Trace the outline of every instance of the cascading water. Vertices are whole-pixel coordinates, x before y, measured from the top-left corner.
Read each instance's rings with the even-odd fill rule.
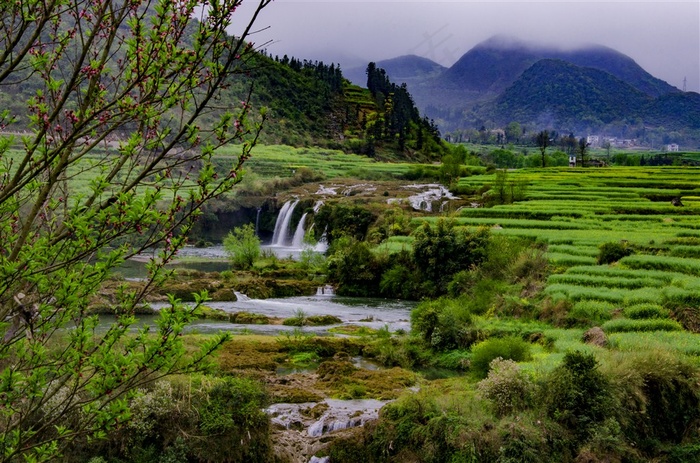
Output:
[[[302,248],[304,243],[303,242],[304,237],[305,233],[305,222],[307,217],[307,213],[304,213],[301,218],[298,224],[292,240],[291,246],[295,248]]]
[[[274,246],[285,246],[287,242],[287,238],[289,234],[289,225],[295,208],[299,200],[285,202],[278,215],[271,245]]]
[[[292,227],[291,219],[299,200],[290,200],[285,203],[280,210],[277,219],[272,240],[269,245],[263,246],[264,249],[268,249],[273,252],[279,257],[283,258],[290,257],[293,259],[298,259],[304,249],[311,249],[316,252],[325,253],[328,247],[327,240],[325,234],[315,246],[311,246],[303,242],[307,231],[306,227],[310,211],[303,214],[297,224],[293,234],[291,233]],[[313,209],[314,213],[318,212],[323,204],[323,201],[317,201],[314,205]]]
[[[255,227],[255,232],[256,236],[258,235],[259,231],[259,226],[260,214],[262,209],[263,208],[259,207],[257,209]]]

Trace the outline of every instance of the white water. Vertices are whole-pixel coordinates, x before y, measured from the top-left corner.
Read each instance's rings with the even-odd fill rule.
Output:
[[[325,403],[328,407],[322,416],[317,420],[312,422],[304,417],[306,411],[318,404],[314,403],[290,404],[286,403],[273,404],[264,411],[271,417],[272,424],[284,429],[296,429],[300,430],[310,437],[319,437],[335,431],[362,426],[368,421],[377,419],[379,410],[390,401],[367,399],[343,400],[334,399],[326,399],[321,403]]]
[[[325,234],[315,246],[311,246],[304,243],[304,238],[306,231],[306,222],[308,217],[308,213],[304,213],[296,226],[294,234],[290,239],[291,220],[294,210],[299,200],[285,202],[278,215],[272,240],[270,244],[261,246],[261,249],[268,250],[273,253],[279,258],[289,258],[298,260],[302,252],[307,249],[311,249],[316,252],[325,253],[328,248],[328,245],[325,239]],[[323,204],[323,201],[317,201],[314,206],[314,213],[318,211]]]
[[[335,295],[333,287],[330,285],[324,285],[326,286],[318,287],[317,289],[316,296],[333,296]]]
[[[276,246],[285,246],[288,242],[290,224],[294,209],[299,201],[295,200],[296,201],[289,201],[284,204],[279,213],[277,218],[272,240],[271,245]]]
[[[305,228],[305,222],[308,214],[304,213],[301,218],[298,224],[292,240],[291,247],[296,248],[302,248],[304,244],[303,239],[304,239],[305,231],[304,226]]]
[[[438,184],[411,184],[403,187],[404,189],[417,190],[423,190],[409,196],[405,200],[398,198],[388,198],[387,204],[400,203],[406,200],[410,203],[413,209],[421,211],[432,212],[439,207],[439,211],[442,212],[445,206],[450,200],[457,199],[446,187]]]
[[[327,296],[313,296],[267,299],[249,299],[242,296],[238,301],[226,302],[208,302],[206,306],[231,313],[238,312],[248,312],[276,318],[290,318],[296,316],[301,309],[306,316],[319,315],[334,315],[341,319],[341,324],[315,327],[309,326],[301,328],[305,332],[319,334],[327,334],[330,328],[340,326],[351,325],[377,329],[387,328],[391,333],[399,330],[410,331],[410,312],[416,303],[404,301],[376,299],[331,297]],[[275,324],[270,325],[240,324],[208,319],[199,319],[192,322],[189,329],[204,333],[224,331],[245,331],[262,334],[279,335],[285,333],[292,333],[300,328]],[[154,303],[150,305],[155,309],[166,307],[166,303]],[[147,317],[138,317],[145,323],[150,323]]]

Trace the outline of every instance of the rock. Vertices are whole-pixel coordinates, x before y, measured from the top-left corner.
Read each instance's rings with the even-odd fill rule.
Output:
[[[678,207],[682,207],[684,206],[682,202],[680,197],[679,197],[671,199],[671,203],[672,205]]]
[[[608,344],[608,340],[606,335],[603,330],[599,327],[594,327],[586,331],[583,335],[583,342],[597,346],[602,347],[606,347]]]

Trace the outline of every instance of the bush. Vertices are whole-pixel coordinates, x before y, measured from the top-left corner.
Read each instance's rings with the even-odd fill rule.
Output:
[[[613,414],[613,402],[609,382],[598,369],[598,363],[593,355],[578,351],[565,354],[562,365],[553,370],[543,387],[541,398],[548,416],[568,429],[582,442],[588,439],[597,425],[605,420],[609,415]]]
[[[471,368],[476,375],[481,378],[485,378],[489,371],[489,367],[492,361],[499,357],[506,360],[525,361],[531,359],[530,350],[530,345],[519,337],[512,336],[503,338],[492,338],[475,345],[472,349]]]
[[[503,416],[518,410],[522,409],[527,402],[527,398],[532,388],[532,384],[528,379],[520,370],[516,362],[498,357],[490,362],[490,369],[487,378],[479,382],[477,387],[484,397],[491,401],[497,416]]]
[[[192,375],[168,381],[157,381],[150,390],[141,390],[130,402],[131,418],[127,424],[116,429],[102,440],[97,440],[84,450],[103,461],[158,462],[215,461],[226,462],[241,461],[266,463],[272,458],[269,436],[269,419],[262,409],[266,403],[266,395],[261,385],[248,379],[226,378]]]
[[[659,444],[672,445],[674,448],[680,446],[681,442],[698,443],[696,439],[685,439],[692,435],[697,436],[697,428],[700,417],[700,385],[698,381],[698,367],[675,353],[660,349],[637,350],[620,361],[609,365],[612,378],[623,378],[618,386],[625,408],[620,412],[621,422],[631,440],[636,441],[645,452],[658,453]],[[698,461],[690,457],[686,460],[670,460],[673,461]]]
[[[260,257],[260,240],[255,233],[255,229],[253,224],[247,224],[243,226],[233,229],[224,239],[223,243],[232,265],[236,268],[245,270],[251,268],[256,259]]]
[[[633,250],[627,243],[617,242],[608,242],[600,245],[597,258],[597,262],[599,265],[606,264],[610,264],[616,262],[625,257],[633,254]]]
[[[412,331],[417,334],[431,347],[438,350],[444,350],[469,347],[475,338],[470,334],[473,330],[472,319],[468,308],[464,306],[460,300],[442,298],[437,300],[421,302],[411,313]]]

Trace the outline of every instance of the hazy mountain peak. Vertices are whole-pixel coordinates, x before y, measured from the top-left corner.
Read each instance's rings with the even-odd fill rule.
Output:
[[[523,49],[534,48],[534,44],[530,43],[511,35],[505,34],[497,34],[477,44],[473,49]]]

